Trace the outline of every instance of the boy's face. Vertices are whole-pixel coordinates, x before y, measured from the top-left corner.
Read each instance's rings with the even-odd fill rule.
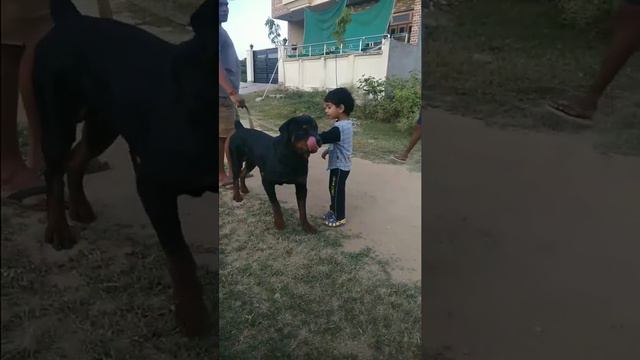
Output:
[[[344,107],[343,105],[337,106],[334,104],[329,102],[325,102],[324,105],[324,111],[328,118],[332,119],[336,119],[340,118],[344,111]]]

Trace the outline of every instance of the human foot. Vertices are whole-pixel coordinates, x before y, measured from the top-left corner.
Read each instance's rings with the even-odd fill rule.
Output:
[[[44,180],[40,177],[36,171],[26,167],[22,167],[14,170],[3,173],[2,182],[2,197],[10,200],[21,201],[27,198],[47,193],[46,192],[46,186]]]
[[[233,181],[232,177],[225,175],[223,176],[219,176],[219,187],[223,187],[228,186],[233,184]]]
[[[547,105],[548,109],[567,120],[587,126],[593,126],[594,122],[592,118],[597,108],[597,99],[590,97],[582,97],[569,100],[558,100],[550,101]]]
[[[392,158],[393,159],[399,162],[405,163],[407,161],[408,157],[408,155],[401,153],[402,154],[393,155]]]

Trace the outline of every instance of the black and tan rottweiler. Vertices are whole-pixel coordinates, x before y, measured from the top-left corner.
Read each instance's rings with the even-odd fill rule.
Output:
[[[43,150],[47,188],[47,223],[45,241],[58,250],[72,248],[76,239],[68,223],[65,211],[65,173],[68,181],[70,218],[82,223],[91,223],[97,218],[83,190],[83,179],[88,161],[108,148],[119,135],[128,143],[136,177],[137,191],[168,259],[170,276],[173,284],[177,323],[187,336],[206,334],[211,326],[192,254],[183,236],[178,212],[177,197],[184,194],[201,197],[207,191],[218,193],[216,121],[215,58],[214,39],[217,17],[213,0],[207,0],[191,15],[191,25],[195,34],[190,40],[174,45],[138,28],[118,21],[81,15],[70,0],[51,0],[51,10],[54,26],[37,45],[35,57],[34,82],[38,107],[41,115]],[[82,137],[75,146],[76,124],[84,122]]]
[[[317,233],[316,228],[309,223],[306,213],[308,159],[311,153],[315,153],[321,145],[316,121],[311,116],[303,115],[289,119],[279,127],[280,136],[274,137],[258,130],[245,128],[239,121],[234,122],[236,130],[229,140],[229,151],[233,176],[233,200],[239,202],[243,200],[241,193],[249,193],[245,183],[245,176],[257,166],[260,170],[262,183],[272,206],[274,218],[275,227],[280,230],[284,229],[285,224],[281,208],[276,196],[275,185],[294,184],[296,188],[296,196],[302,228],[308,233]]]

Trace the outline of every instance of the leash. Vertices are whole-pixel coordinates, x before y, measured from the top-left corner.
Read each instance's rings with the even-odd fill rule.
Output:
[[[250,126],[251,130],[252,129],[256,128],[254,126],[253,118],[252,120],[250,109],[249,111],[248,105],[247,107],[245,103],[245,108],[247,112]]]

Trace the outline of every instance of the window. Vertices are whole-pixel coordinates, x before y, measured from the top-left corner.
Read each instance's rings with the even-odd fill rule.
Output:
[[[405,13],[394,15],[392,17],[391,24],[394,24],[407,23],[411,21],[411,17],[412,13],[411,12],[407,12]]]

